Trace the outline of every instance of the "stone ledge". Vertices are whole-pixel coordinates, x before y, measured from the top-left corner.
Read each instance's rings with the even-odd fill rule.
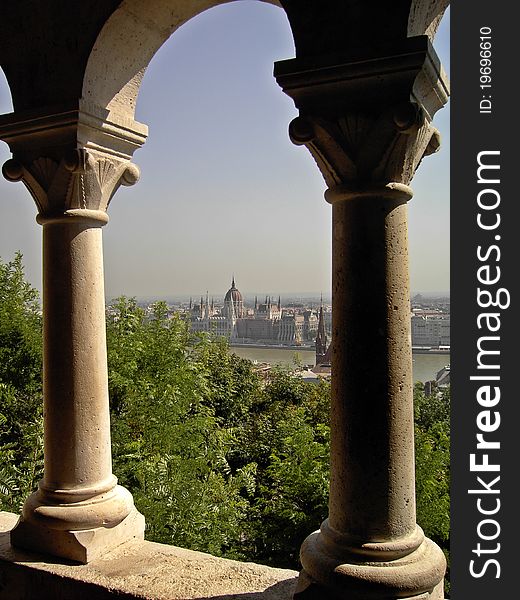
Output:
[[[135,541],[124,544],[103,557],[85,565],[73,564],[13,548],[9,540],[9,532],[14,526],[18,517],[12,513],[0,512],[0,600],[201,600],[205,599],[222,600],[291,600],[295,589],[298,573],[290,570],[272,568],[252,563],[245,563],[219,558],[206,554],[148,541]]]

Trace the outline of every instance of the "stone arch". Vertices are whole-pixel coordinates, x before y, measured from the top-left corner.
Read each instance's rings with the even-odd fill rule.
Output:
[[[0,61],[12,92],[14,111],[45,112],[57,107],[75,107],[80,98],[109,111],[132,117],[140,81],[145,68],[153,55],[174,30],[184,22],[207,9],[232,0],[109,0],[102,3],[91,0],[73,5],[56,0],[50,3],[7,3],[0,24]],[[257,0],[280,6],[285,10],[291,27],[298,58],[305,59],[329,55],[355,56],[367,49],[384,51],[408,36],[429,35],[431,39],[449,0],[396,0],[390,3],[379,0],[338,0],[329,2],[290,0]]]
[[[447,0],[307,0],[280,0],[291,26],[298,58],[276,63],[276,79],[301,112],[290,126],[291,140],[310,149],[328,185],[326,200],[332,204],[334,316],[333,385],[331,408],[331,486],[329,519],[301,547],[302,574],[297,594],[315,597],[359,596],[443,599],[442,579],[446,563],[441,550],[425,537],[415,521],[413,427],[406,204],[413,194],[409,184],[421,160],[438,149],[438,136],[430,120],[447,99],[448,88],[425,33],[432,38]],[[45,415],[45,473],[40,489],[26,501],[23,515],[11,537],[13,544],[86,563],[129,539],[144,536],[144,521],[111,472],[104,310],[101,228],[107,221],[106,205],[119,186],[135,184],[140,173],[128,160],[145,139],[145,128],[133,121],[136,99],[144,70],[155,52],[178,26],[200,12],[230,0],[88,0],[80,2],[8,2],[0,26],[0,61],[9,80],[16,112],[0,119],[0,136],[8,141],[14,156],[2,168],[9,181],[23,180],[36,201],[44,229]]]
[[[0,66],[0,114],[7,113],[12,111],[12,98],[10,86],[4,71]]]
[[[177,270],[167,265],[174,262],[170,253],[192,243],[216,248],[211,260],[228,260],[237,249],[236,234],[245,253],[262,252],[262,245],[243,232],[249,222],[247,211],[240,204],[246,194],[252,208],[259,200],[259,188],[269,195],[266,204],[272,212],[279,207],[274,198],[284,193],[284,183],[301,172],[316,184],[317,194],[291,203],[328,214],[321,202],[316,202],[323,188],[321,177],[313,168],[312,159],[303,153],[287,166],[282,166],[294,151],[286,132],[289,121],[296,113],[289,98],[281,92],[271,74],[273,62],[277,57],[294,56],[293,41],[285,14],[279,7],[263,2],[228,2],[216,6],[193,17],[166,40],[150,62],[140,87],[136,110],[136,120],[149,126],[150,134],[145,144],[133,157],[144,175],[135,188],[122,190],[125,198],[116,195],[108,210],[112,218],[104,236],[104,256],[121,256],[122,248],[138,252],[131,240],[142,231],[154,231],[147,242],[147,248],[179,286]],[[208,202],[205,217],[211,219],[214,226],[203,240],[189,227],[181,226],[177,221],[195,224],[197,195],[206,196],[209,185],[214,185],[214,195],[222,198],[217,202]],[[230,282],[221,290],[221,281],[207,282],[207,258],[200,254],[190,256],[191,275],[217,294],[226,292]],[[264,209],[258,217],[258,228],[271,228],[275,235],[282,235],[290,216],[286,202],[280,209],[285,219],[273,219]],[[239,65],[229,69],[224,55],[214,62],[207,36],[215,43],[239,23],[240,30],[231,31],[225,42],[230,60],[240,55]],[[124,260],[106,267],[107,282],[117,280],[126,285],[124,277],[131,277],[133,261]],[[148,206],[146,223],[136,218],[143,207],[142,198],[152,197],[166,181],[172,202],[162,204],[159,198]],[[276,162],[270,146],[284,147],[286,153]],[[270,248],[264,248],[265,260],[276,264],[277,256]],[[205,164],[203,177],[195,177],[192,165]],[[230,215],[242,211],[237,233]],[[329,266],[329,244],[323,243],[324,264]],[[267,104],[258,103],[257,93],[267,95]],[[189,44],[197,50],[198,58],[190,56]],[[247,90],[242,84],[244,75],[251,80]],[[324,227],[328,235],[329,222],[324,216]],[[222,138],[230,151],[222,152]],[[206,71],[208,58],[212,66],[211,72]],[[192,232],[189,239],[183,237],[188,230]],[[168,243],[169,252],[160,250]],[[276,37],[268,24],[274,24]],[[186,96],[193,98],[188,104]]]
[[[445,11],[449,4],[449,0],[430,0],[428,3],[423,0],[412,0],[408,21],[408,36],[423,35],[428,35],[432,41],[441,21]]]
[[[227,3],[233,0],[156,0],[144,3],[139,0],[124,0],[107,21],[97,38],[87,63],[83,84],[82,96],[83,100],[107,109],[111,114],[133,118],[139,89],[146,69],[153,56],[176,29],[195,16],[210,8]],[[273,5],[280,6],[278,0],[259,0]]]

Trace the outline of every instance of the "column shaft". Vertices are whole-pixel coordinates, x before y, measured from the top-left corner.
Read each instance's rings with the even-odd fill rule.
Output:
[[[307,146],[327,183],[326,199],[333,205],[333,298],[331,438],[331,472],[329,518],[303,542],[300,556],[303,567],[295,597],[337,600],[443,600],[444,553],[415,524],[414,431],[406,202],[413,196],[409,184],[422,159],[439,149],[440,137],[430,120],[447,99],[448,87],[437,58],[426,36],[396,38],[392,46],[377,48],[369,38],[365,47],[345,48],[345,53],[304,56],[275,64],[276,80],[293,100],[300,113],[289,125],[289,135],[294,144]]]
[[[403,201],[382,197],[353,198],[333,203],[333,310],[331,486],[329,525],[354,542],[388,541],[411,534],[415,529],[412,372],[410,325],[407,236],[407,206]]]
[[[415,520],[414,438],[410,309],[407,239],[407,201],[412,195],[408,186],[391,184],[362,192],[350,191],[342,185],[328,190],[325,197],[333,204],[333,320],[331,430],[331,471],[329,517],[302,545],[300,557],[303,566],[295,598],[318,600],[326,596],[332,600],[397,600],[442,600],[445,560],[441,550],[423,535]]]
[[[105,322],[102,241],[101,227],[109,220],[104,210],[74,209],[64,212],[61,216],[37,217],[44,227],[43,242],[44,284],[44,476],[37,491],[28,498],[24,505],[21,519],[11,533],[11,543],[31,550],[48,553],[86,563],[130,539],[144,537],[144,518],[136,511],[130,492],[120,486],[112,473]]]
[[[89,102],[87,112],[77,106],[27,115],[13,114],[11,121],[0,124],[0,136],[9,143],[14,156],[2,166],[2,173],[10,182],[23,181],[39,207],[37,220],[43,227],[43,300],[44,344],[43,377],[44,403],[44,474],[37,490],[25,500],[20,520],[11,533],[11,544],[25,549],[86,563],[131,539],[144,537],[144,517],[136,510],[130,492],[118,484],[112,472],[102,244],[102,226],[108,222],[107,206],[119,187],[133,185],[139,180],[139,169],[130,162],[131,155],[145,140],[146,128],[126,118],[105,120],[106,113]]]
[[[88,497],[111,489],[115,484],[111,466],[110,427],[108,397],[102,245],[102,223],[87,220],[79,221],[72,218],[70,222],[48,220],[43,226],[43,250],[44,362],[45,450],[45,471],[42,489],[51,492],[62,490],[70,496]]]

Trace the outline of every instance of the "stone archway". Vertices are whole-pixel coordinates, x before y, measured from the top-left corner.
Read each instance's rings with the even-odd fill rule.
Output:
[[[309,149],[327,182],[326,200],[333,205],[333,338],[332,459],[330,517],[302,546],[303,570],[298,591],[302,598],[349,598],[356,597],[441,599],[444,557],[415,524],[410,330],[407,311],[409,299],[406,202],[413,195],[409,184],[421,160],[439,148],[438,136],[430,121],[447,100],[447,83],[429,40],[447,3],[443,0],[402,0],[388,4],[355,0],[326,3],[282,0],[295,38],[296,58],[276,64],[275,75],[281,87],[294,101],[301,115],[289,126],[292,141]],[[149,3],[112,0],[104,4],[84,2],[72,13],[54,1],[28,15],[17,38],[27,47],[15,52],[16,28],[1,59],[13,94],[14,114],[0,118],[0,137],[9,144],[14,156],[2,168],[7,180],[24,182],[36,202],[44,232],[44,280],[46,445],[44,481],[25,504],[22,521],[13,532],[13,543],[85,562],[127,539],[142,536],[143,524],[128,492],[118,486],[111,472],[104,323],[101,228],[107,221],[106,207],[119,186],[136,184],[140,171],[130,162],[134,151],[144,143],[148,129],[133,119],[139,84],[149,59],[179,24],[216,3],[208,0],[155,0]],[[23,7],[9,6],[4,22],[11,25]],[[60,442],[64,431],[70,444],[65,450]],[[366,369],[368,353],[372,369]]]
[[[11,112],[13,110],[11,94],[9,86],[3,70],[0,67],[0,114]]]
[[[109,115],[116,114],[133,119],[139,89],[145,70],[155,54],[175,30],[192,18],[208,9],[235,0],[206,0],[173,2],[169,0],[160,0],[144,4],[138,0],[124,0],[110,17],[99,34],[90,54],[86,67],[81,97],[86,101],[107,109]],[[275,0],[258,0],[275,5],[281,5]],[[119,60],[114,62],[115,55]]]

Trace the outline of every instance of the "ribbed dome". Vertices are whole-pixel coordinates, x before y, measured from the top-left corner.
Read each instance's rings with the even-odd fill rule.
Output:
[[[231,287],[227,292],[224,299],[225,302],[232,302],[234,303],[243,302],[243,300],[241,292],[236,288],[234,278],[233,276]]]

